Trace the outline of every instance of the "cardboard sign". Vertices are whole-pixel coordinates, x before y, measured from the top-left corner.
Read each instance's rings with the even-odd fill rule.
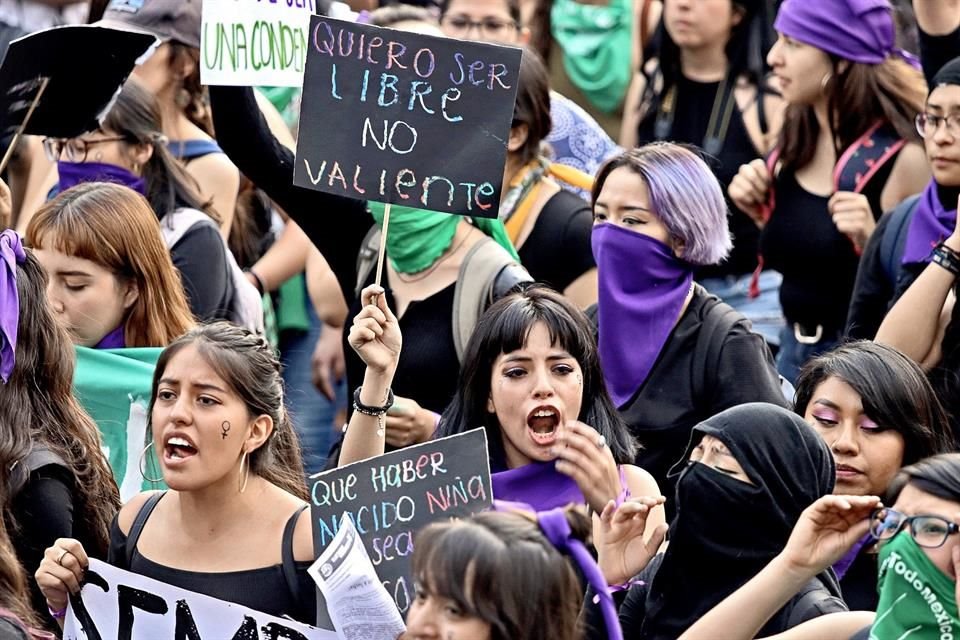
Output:
[[[204,0],[202,8],[201,52],[201,83],[213,85],[266,86],[301,86],[307,51],[307,38],[310,16],[316,12],[315,0]]]
[[[492,501],[491,483],[485,431],[477,428],[466,433],[424,443],[311,476],[311,509],[315,553],[318,557],[332,542],[344,513],[357,529],[380,579],[401,612],[406,612],[414,597],[410,566],[417,531],[429,523],[462,517],[490,508]],[[318,608],[318,625],[327,626],[323,617],[326,606]]]
[[[240,639],[250,640],[338,640],[335,633],[251,610],[245,607],[181,589],[143,576],[118,569],[100,561],[92,559],[80,595],[71,596],[63,633],[64,640],[176,640]]]
[[[397,31],[315,16],[311,19],[294,178],[294,185],[356,198],[476,217],[497,217],[507,143],[512,121],[521,57],[521,49]]]

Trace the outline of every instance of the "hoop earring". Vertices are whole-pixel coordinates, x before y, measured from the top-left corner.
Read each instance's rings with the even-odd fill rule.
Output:
[[[180,88],[177,92],[175,98],[175,104],[181,109],[185,109],[192,103],[192,98],[189,92],[184,88]]]
[[[239,489],[239,493],[244,493],[247,483],[249,476],[249,465],[248,452],[244,450],[241,462],[241,474],[242,480]],[[244,471],[244,466],[246,467]]]
[[[149,482],[154,483],[162,483],[164,480],[162,476],[158,479],[155,479],[148,477],[144,469],[144,465],[146,454],[149,449],[154,446],[154,443],[151,441],[142,451],[140,455],[139,462],[139,470],[143,479]]]
[[[828,72],[821,80],[821,93],[826,95],[827,91],[827,86],[833,78],[833,72]]]

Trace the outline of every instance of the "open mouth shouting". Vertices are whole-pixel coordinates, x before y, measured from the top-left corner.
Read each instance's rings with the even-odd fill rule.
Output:
[[[550,446],[555,442],[558,428],[561,423],[561,413],[556,407],[549,405],[543,405],[535,408],[528,414],[527,421],[527,433],[534,442],[542,446]]]
[[[174,466],[182,463],[197,454],[198,450],[194,443],[185,436],[176,434],[171,434],[166,437],[163,449],[163,460],[166,465]]]

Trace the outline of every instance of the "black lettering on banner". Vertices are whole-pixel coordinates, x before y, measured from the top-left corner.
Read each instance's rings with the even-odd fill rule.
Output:
[[[315,475],[311,480],[311,510],[315,555],[319,556],[331,544],[344,514],[350,519],[363,543],[379,577],[402,614],[410,607],[412,579],[410,562],[416,543],[416,532],[432,522],[464,517],[491,507],[492,499],[485,430],[477,429],[470,432],[410,447]],[[329,626],[325,607],[319,606],[318,626]]]
[[[249,616],[245,616],[242,625],[233,636],[231,640],[259,640],[259,636],[258,632],[257,623],[255,619]]]
[[[178,600],[176,604],[175,613],[175,629],[174,640],[202,640],[198,630],[190,608],[186,600]]]
[[[511,127],[521,58],[521,49],[390,30],[313,15],[309,31],[294,185],[345,196],[469,216],[497,217],[507,143]],[[436,181],[450,188],[428,189]],[[332,132],[329,122],[338,123]]]
[[[277,623],[272,622],[262,627],[263,636],[263,640],[308,640],[303,634],[298,631]]]
[[[148,613],[162,615],[167,613],[168,605],[162,597],[125,585],[117,585],[119,617],[118,615],[118,640],[132,640],[132,633],[134,621],[134,607]]]
[[[86,607],[80,594],[70,594],[70,602],[73,610],[74,616],[88,640],[103,640]],[[109,591],[109,586],[107,582],[104,578],[94,571],[88,570],[84,579],[84,585],[93,585],[101,588],[105,593]]]

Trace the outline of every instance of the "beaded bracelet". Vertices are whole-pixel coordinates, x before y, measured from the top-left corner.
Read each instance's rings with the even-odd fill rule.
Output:
[[[353,409],[361,414],[377,418],[378,425],[377,434],[380,438],[384,436],[385,428],[385,421],[384,417],[394,403],[394,395],[392,389],[388,389],[386,399],[384,405],[379,407],[364,405],[360,400],[362,387],[358,387],[354,392],[353,405]]]

